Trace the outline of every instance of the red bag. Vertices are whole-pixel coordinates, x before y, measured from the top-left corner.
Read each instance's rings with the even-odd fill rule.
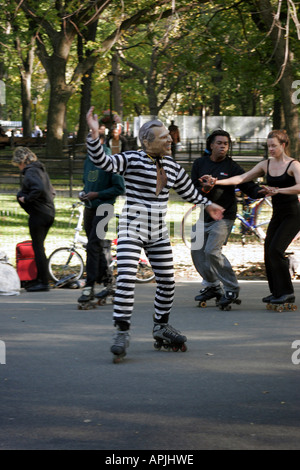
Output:
[[[37,277],[37,269],[35,261],[35,255],[32,246],[32,240],[27,240],[22,242],[21,242],[16,245],[16,266],[18,275],[21,281],[26,281],[35,280]]]

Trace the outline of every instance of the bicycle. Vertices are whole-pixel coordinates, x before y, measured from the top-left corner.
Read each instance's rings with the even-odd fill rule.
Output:
[[[87,241],[88,243],[87,237],[79,234],[83,228],[84,203],[78,202],[73,204],[69,223],[71,223],[76,209],[78,212],[78,220],[73,239],[69,247],[60,247],[54,250],[50,255],[48,261],[48,268],[51,279],[57,284],[63,283],[65,279],[79,280],[84,274],[85,265],[82,257],[78,250],[80,244],[82,249],[86,251]],[[145,254],[142,252],[141,256],[138,263],[138,268],[136,278],[136,283],[147,283],[152,281],[155,276],[151,266]],[[110,267],[115,278],[117,275],[117,257],[116,250],[117,240],[116,238],[111,241],[112,249]]]
[[[247,198],[246,203],[244,198],[242,202],[243,210],[242,214],[237,213],[236,217],[241,223],[242,244],[246,244],[246,234],[254,234],[261,243],[264,241],[268,224],[270,220],[270,208],[272,208],[272,204],[269,197],[265,197],[257,200]],[[181,236],[184,243],[190,250],[191,247],[190,238],[192,227],[198,219],[200,210],[198,206],[194,205],[189,208],[182,218],[181,225]]]

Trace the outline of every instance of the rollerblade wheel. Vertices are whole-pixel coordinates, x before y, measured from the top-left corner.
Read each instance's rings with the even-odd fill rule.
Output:
[[[178,352],[179,348],[179,346],[177,345],[173,345],[172,348],[173,353],[174,352]]]
[[[199,305],[201,308],[205,308],[207,305],[206,301],[201,301],[199,304]]]
[[[296,311],[297,310],[297,306],[296,305],[292,305],[291,308],[292,311]]]
[[[113,363],[116,364],[121,363],[125,357],[126,355],[127,354],[123,354],[121,355],[114,355],[113,359]]]
[[[157,340],[154,344],[154,347],[156,350],[160,350],[162,346],[162,343],[158,341]]]
[[[182,352],[186,352],[187,350],[187,346],[184,342],[180,347],[180,349]]]
[[[107,304],[106,303],[106,299],[104,298],[105,299],[100,299],[98,300],[98,304],[99,306]]]

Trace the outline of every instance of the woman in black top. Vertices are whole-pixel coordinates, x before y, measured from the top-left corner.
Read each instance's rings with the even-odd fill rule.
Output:
[[[278,304],[295,301],[294,291],[289,270],[289,265],[285,253],[289,245],[300,230],[300,205],[298,195],[300,192],[300,162],[291,158],[285,153],[289,143],[288,137],[285,131],[275,130],[269,133],[267,140],[269,155],[269,159],[262,161],[249,171],[243,174],[217,182],[218,185],[237,185],[266,175],[266,180],[267,186],[263,186],[267,195],[272,196],[273,210],[272,218],[268,227],[265,243],[265,264],[268,281],[271,294],[263,298],[264,302]]]
[[[54,196],[54,192],[47,173],[43,164],[39,162],[35,154],[29,149],[25,147],[18,147],[15,151],[12,160],[13,165],[18,166],[23,176],[23,180],[21,189],[17,195],[17,199],[22,208],[29,214],[29,219],[28,223],[37,267],[37,283],[26,290],[31,291],[45,291],[49,290],[48,262],[46,256],[44,246],[44,241],[50,228],[54,221],[55,213],[55,209],[53,201]]]

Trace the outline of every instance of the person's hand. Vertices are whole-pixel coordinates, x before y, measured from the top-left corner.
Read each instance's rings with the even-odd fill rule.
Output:
[[[205,193],[207,193],[211,191],[216,183],[217,179],[218,178],[215,178],[210,175],[203,175],[203,176],[199,178],[199,180],[202,184],[202,191]]]
[[[262,185],[262,190],[259,191],[259,193],[263,193],[266,197],[271,196],[273,196],[279,193],[279,189],[278,187],[274,187]]]
[[[91,132],[91,135],[92,139],[95,139],[99,137],[99,127],[98,118],[97,114],[93,114],[94,108],[94,106],[92,106],[89,110],[86,116],[88,126]]]
[[[214,219],[215,220],[221,220],[223,217],[223,213],[225,209],[217,204],[213,203],[205,207],[205,210],[209,213],[210,217]]]
[[[85,196],[85,200],[93,200],[97,198],[98,198],[98,192],[92,192],[92,191],[88,193]]]

